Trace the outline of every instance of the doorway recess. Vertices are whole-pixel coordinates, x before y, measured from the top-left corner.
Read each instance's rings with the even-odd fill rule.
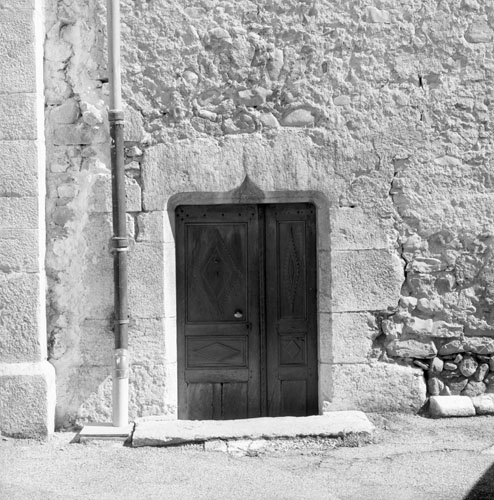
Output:
[[[176,207],[177,319],[178,391],[178,416],[182,419],[231,419],[264,416],[309,415],[318,413],[316,213],[314,205],[307,203],[278,204],[208,205],[184,205]]]

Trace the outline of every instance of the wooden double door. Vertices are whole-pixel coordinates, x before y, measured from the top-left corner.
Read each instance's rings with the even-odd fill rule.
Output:
[[[231,419],[264,416],[309,415],[318,413],[317,360],[315,207],[310,204],[278,204],[274,205],[237,205],[181,206],[176,209],[178,391],[179,419]]]

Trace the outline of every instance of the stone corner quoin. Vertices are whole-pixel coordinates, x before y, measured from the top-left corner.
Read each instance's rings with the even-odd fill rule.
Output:
[[[39,181],[45,177],[42,137],[42,75],[38,70],[41,64],[42,36],[38,2],[23,0],[0,2],[0,137],[0,247],[0,430],[3,435],[42,439],[50,436],[54,431],[55,391],[55,370],[47,361],[45,302],[45,277],[43,271],[44,240],[45,224],[41,215],[44,210],[44,189]]]

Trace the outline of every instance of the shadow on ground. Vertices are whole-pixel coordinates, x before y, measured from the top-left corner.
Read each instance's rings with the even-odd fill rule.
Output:
[[[494,497],[494,464],[492,464],[481,477],[470,491],[464,498],[463,500],[492,500]]]

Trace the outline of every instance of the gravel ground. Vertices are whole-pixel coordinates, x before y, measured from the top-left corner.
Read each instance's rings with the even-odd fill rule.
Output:
[[[378,429],[372,442],[354,436],[343,440],[322,439],[276,440],[259,449],[252,449],[246,454],[240,450],[227,453],[208,451],[197,445],[173,448],[129,448],[116,443],[71,444],[74,433],[59,433],[48,443],[0,438],[0,500],[48,499],[52,500],[89,499],[245,499],[409,500],[432,499],[463,500],[494,499],[494,417],[477,417],[460,419],[430,420],[421,416],[391,415],[369,415]]]

